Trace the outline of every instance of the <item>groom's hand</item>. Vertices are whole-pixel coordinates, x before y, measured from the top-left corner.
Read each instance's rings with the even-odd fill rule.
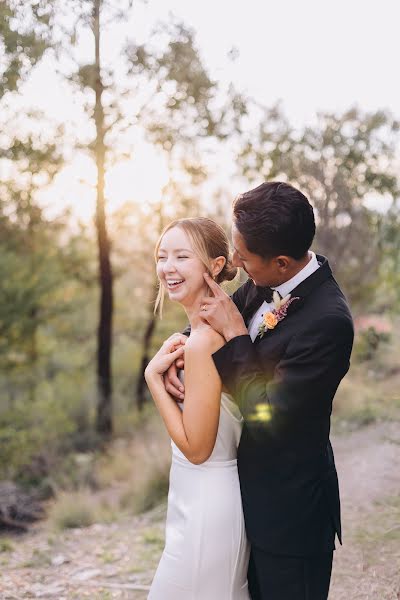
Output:
[[[247,328],[240,313],[235,304],[231,299],[211,277],[208,273],[204,273],[204,277],[213,294],[213,297],[206,297],[201,300],[201,304],[200,315],[202,319],[209,323],[212,328],[223,336],[227,342],[231,339],[238,336],[248,334]]]
[[[178,370],[184,368],[184,359],[181,357],[171,365],[164,375],[164,384],[166,391],[178,401],[181,402],[184,400],[184,387],[178,376]],[[174,341],[176,346],[184,345],[189,337],[180,333],[174,333],[169,337],[167,341]]]

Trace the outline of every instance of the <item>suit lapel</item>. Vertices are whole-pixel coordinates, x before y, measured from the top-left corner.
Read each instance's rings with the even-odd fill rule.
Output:
[[[327,258],[321,255],[317,255],[317,259],[320,265],[320,267],[306,279],[300,283],[297,287],[292,290],[291,297],[300,299],[293,301],[288,309],[287,315],[274,329],[270,330],[261,338],[258,335],[253,342],[258,343],[273,336],[285,324],[285,320],[302,308],[308,296],[317,288],[328,279],[332,277],[332,272]],[[248,299],[242,314],[247,327],[251,318],[262,303],[259,298],[256,291],[254,284],[250,289],[248,295]]]

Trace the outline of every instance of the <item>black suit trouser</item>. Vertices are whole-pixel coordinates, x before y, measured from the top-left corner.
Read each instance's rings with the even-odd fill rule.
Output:
[[[248,580],[251,600],[327,600],[329,589],[332,566],[333,552],[307,557],[292,557],[272,555],[252,546],[249,565]]]

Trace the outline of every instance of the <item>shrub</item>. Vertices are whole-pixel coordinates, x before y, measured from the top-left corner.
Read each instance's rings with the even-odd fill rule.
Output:
[[[380,346],[384,343],[388,343],[390,340],[390,334],[384,331],[379,331],[372,326],[360,332],[357,337],[354,349],[354,357],[360,362],[368,361],[374,359]]]
[[[12,552],[14,549],[14,547],[10,540],[6,539],[8,538],[2,538],[4,539],[0,539],[0,553]]]
[[[130,486],[122,495],[120,501],[121,508],[126,509],[137,514],[145,512],[155,507],[166,499],[168,493],[169,481],[169,477],[167,472],[157,471],[150,475],[143,481],[138,484]]]
[[[98,510],[95,504],[92,496],[88,490],[72,493],[62,492],[52,506],[49,513],[50,521],[54,528],[59,530],[73,528],[81,528],[89,526],[96,522],[98,515]]]

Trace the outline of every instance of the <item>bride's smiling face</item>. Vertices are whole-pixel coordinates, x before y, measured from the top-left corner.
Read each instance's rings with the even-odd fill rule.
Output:
[[[204,264],[196,254],[192,247],[191,241],[182,228],[178,227],[173,227],[166,232],[161,240],[157,255],[157,275],[161,283],[167,291],[170,299],[186,306],[190,306],[204,295],[207,288],[203,275],[207,270]]]

